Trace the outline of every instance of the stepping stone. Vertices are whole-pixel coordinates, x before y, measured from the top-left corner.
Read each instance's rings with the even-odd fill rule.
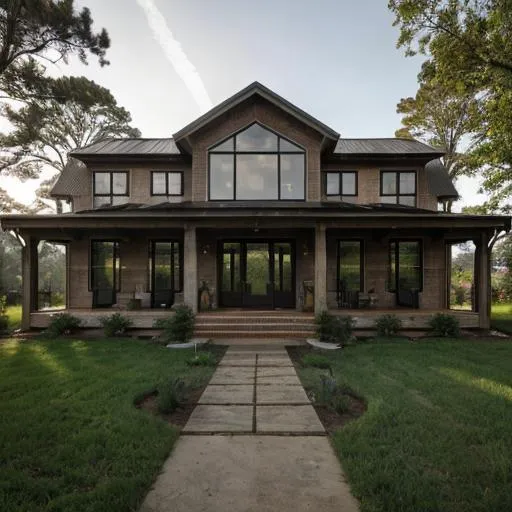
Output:
[[[250,357],[235,357],[225,356],[221,361],[219,365],[221,367],[227,366],[250,367],[254,367],[256,364],[256,356]]]
[[[249,384],[254,383],[255,377],[254,368],[242,367],[221,367],[216,370],[209,384]]]
[[[264,385],[258,385],[256,394],[257,400],[257,404],[309,404],[310,402],[302,386]]]
[[[288,406],[256,406],[256,432],[282,432],[312,434],[313,433],[317,434],[326,433],[314,409],[311,405],[299,405],[295,406],[292,405]]]
[[[199,400],[198,404],[252,404],[254,401],[254,385],[209,385],[204,391]]]
[[[289,376],[293,376],[297,377],[297,375],[294,367],[257,367],[257,376],[258,380],[263,377],[276,377]]]
[[[192,432],[252,432],[253,414],[253,405],[220,406],[210,405],[197,405],[182,431],[183,433]]]
[[[288,356],[280,356],[262,355],[258,357],[258,367],[263,366],[293,366],[292,362]]]
[[[274,376],[258,376],[257,381],[257,385],[270,385],[301,386],[301,383],[299,379],[296,375],[285,375],[282,374]],[[269,369],[268,367],[264,369]]]

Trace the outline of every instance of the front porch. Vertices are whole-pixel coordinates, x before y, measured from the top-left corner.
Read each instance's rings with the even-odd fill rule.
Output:
[[[222,309],[197,313],[196,334],[202,337],[231,337],[235,335],[242,337],[264,337],[268,336],[291,337],[308,337],[314,332],[314,314],[289,310],[255,310]],[[456,317],[463,329],[474,329],[479,327],[479,316],[477,312],[443,309],[378,308],[374,309],[330,309],[329,313],[337,315],[348,315],[354,318],[356,330],[372,330],[376,319],[383,314],[395,314],[400,320],[405,331],[426,330],[428,321],[435,313],[446,313]],[[42,329],[47,327],[53,315],[64,312],[71,314],[81,320],[83,327],[97,329],[101,327],[99,318],[121,311],[117,308],[105,309],[91,309],[80,308],[72,309],[31,312],[30,319],[32,327]],[[154,320],[172,315],[172,311],[147,309],[135,311],[122,310],[121,313],[132,320],[134,329],[153,329]]]

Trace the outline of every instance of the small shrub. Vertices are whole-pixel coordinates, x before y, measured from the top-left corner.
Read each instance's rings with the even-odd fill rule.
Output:
[[[457,337],[460,333],[460,324],[457,318],[452,315],[442,313],[438,313],[431,317],[428,323],[430,329],[435,336],[448,337]]]
[[[181,305],[175,308],[175,315],[162,319],[157,319],[154,324],[155,327],[163,330],[162,337],[168,343],[186,343],[192,338],[195,325],[195,316],[191,308],[185,305]]]
[[[329,369],[331,365],[330,364],[330,360],[325,356],[318,354],[307,354],[302,357],[302,365],[308,367],[314,367],[324,369]]]
[[[375,323],[375,327],[379,336],[387,337],[396,336],[400,330],[402,326],[402,322],[396,315],[392,314],[384,314],[376,319]]]
[[[170,378],[159,386],[158,387],[157,403],[158,411],[163,414],[167,414],[171,413],[183,402],[185,394],[185,382],[180,378]]]
[[[52,317],[49,325],[45,333],[50,336],[59,336],[65,334],[70,334],[74,332],[80,328],[81,323],[80,319],[70,314],[66,313],[60,313],[53,316]]]
[[[217,363],[215,356],[209,352],[198,352],[193,358],[186,360],[186,364],[190,366],[215,366]]]
[[[7,312],[7,297],[5,296],[0,296],[0,315],[2,316],[6,316]]]
[[[321,376],[319,385],[315,388],[314,393],[315,402],[320,405],[329,405],[332,401],[337,391],[338,387],[335,378],[328,376],[325,375]]]
[[[0,332],[5,331],[7,331],[9,326],[9,320],[8,316],[4,315],[0,315]]]
[[[345,413],[350,410],[350,400],[348,396],[343,394],[337,393],[333,398],[331,402],[332,408],[340,415]]]
[[[355,322],[353,318],[349,316],[340,316],[332,315],[327,311],[323,311],[315,317],[316,333],[320,341],[342,345],[352,339],[353,330]]]
[[[120,336],[126,333],[127,330],[132,327],[133,321],[130,319],[121,315],[120,313],[115,313],[110,316],[100,317],[99,321],[103,328],[105,336],[109,337]]]

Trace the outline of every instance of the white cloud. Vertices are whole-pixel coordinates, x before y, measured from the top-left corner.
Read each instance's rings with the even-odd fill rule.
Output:
[[[171,63],[177,73],[183,81],[198,105],[202,113],[212,108],[212,104],[203,82],[198,72],[185,53],[182,48],[180,42],[175,39],[165,19],[152,0],[136,0],[139,5],[145,12],[149,25],[154,37],[163,49],[167,58]]]

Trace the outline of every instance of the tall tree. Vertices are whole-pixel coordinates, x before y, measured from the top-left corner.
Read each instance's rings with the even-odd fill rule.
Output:
[[[88,52],[98,57],[101,65],[109,64],[105,57],[106,51],[110,45],[109,35],[104,28],[98,33],[94,33],[92,29],[93,20],[89,9],[84,7],[80,12],[75,9],[73,0],[0,0],[0,75],[4,73],[9,67],[15,64],[21,65],[26,56],[37,56],[54,61],[62,60],[66,61],[70,55],[77,55],[83,63],[87,63],[87,56]]]
[[[71,150],[88,145],[102,139],[110,137],[139,137],[141,132],[131,126],[131,115],[126,109],[118,105],[114,97],[109,90],[84,77],[61,77],[56,79],[48,79],[50,89],[56,93],[44,98],[28,100],[20,109],[8,104],[3,105],[2,113],[13,127],[11,133],[1,136],[5,146],[9,148],[3,159],[3,169],[19,176],[37,176],[43,166],[49,166],[58,172],[49,182],[42,183],[41,192],[44,198],[67,162],[67,155]]]
[[[512,102],[512,5],[510,0],[389,0],[389,6],[395,15],[395,24],[401,28],[397,46],[405,48],[407,55],[426,54],[435,68],[435,79],[447,90],[472,91],[478,105],[479,127],[476,137],[477,142],[469,153],[465,163],[467,170],[482,172],[484,189],[491,194],[494,207],[503,206],[512,193],[512,116],[510,106]]]

